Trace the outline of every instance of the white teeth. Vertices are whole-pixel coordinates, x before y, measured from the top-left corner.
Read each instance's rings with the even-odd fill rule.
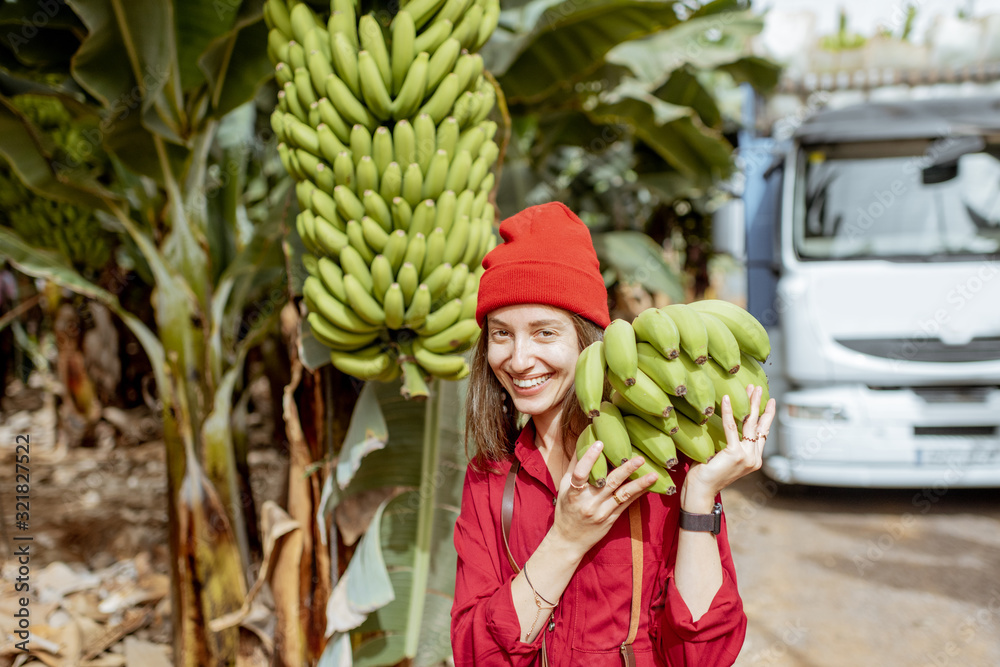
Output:
[[[547,375],[529,380],[522,380],[512,379],[513,383],[520,388],[528,388],[536,386],[542,383],[551,377],[551,373]]]

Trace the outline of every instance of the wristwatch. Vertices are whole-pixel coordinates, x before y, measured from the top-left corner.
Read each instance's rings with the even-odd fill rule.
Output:
[[[679,524],[682,529],[690,531],[706,532],[710,532],[714,535],[718,535],[721,530],[721,517],[722,507],[721,503],[716,503],[711,513],[703,514],[690,513],[682,509],[680,511],[680,519]]]

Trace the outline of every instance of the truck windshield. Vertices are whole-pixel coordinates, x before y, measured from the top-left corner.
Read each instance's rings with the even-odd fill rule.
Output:
[[[892,147],[891,143],[803,147],[798,160],[794,232],[795,248],[800,258],[819,260],[880,258],[917,261],[973,259],[999,252],[1000,241],[1000,144],[982,142],[976,152],[948,153],[946,139],[935,142],[918,142],[922,149]]]

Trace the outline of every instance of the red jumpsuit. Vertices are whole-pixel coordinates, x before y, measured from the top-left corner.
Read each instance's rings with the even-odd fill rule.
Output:
[[[465,479],[461,511],[455,527],[455,543],[458,554],[457,580],[452,615],[451,637],[456,665],[540,665],[541,640],[544,633],[551,667],[576,665],[620,667],[620,646],[628,634],[631,607],[632,565],[628,511],[622,514],[605,537],[584,557],[554,612],[554,628],[548,623],[533,643],[522,643],[519,624],[510,593],[514,573],[504,553],[501,522],[501,498],[510,463],[499,465],[499,473],[481,473],[470,468]],[[669,496],[646,494],[640,498],[644,543],[643,592],[638,634],[633,646],[639,666],[656,665],[723,667],[734,663],[745,638],[746,620],[739,594],[724,521],[718,540],[724,579],[708,611],[695,623],[673,580],[680,493]],[[540,453],[534,446],[534,430],[530,422],[517,439],[514,454],[521,463],[516,485],[510,548],[516,563],[524,564],[553,524],[556,488]],[[680,489],[685,470],[671,474]]]

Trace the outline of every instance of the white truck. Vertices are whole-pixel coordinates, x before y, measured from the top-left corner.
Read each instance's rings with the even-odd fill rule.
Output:
[[[831,105],[803,120],[788,139],[757,138],[740,145],[746,161],[743,220],[720,215],[716,232],[717,248],[746,257],[749,309],[768,329],[773,347],[766,368],[780,411],[765,453],[765,473],[778,482],[831,486],[935,488],[939,493],[951,487],[1000,487],[1000,94],[985,96],[870,101],[844,106]],[[746,236],[737,243],[726,243],[737,229]]]

